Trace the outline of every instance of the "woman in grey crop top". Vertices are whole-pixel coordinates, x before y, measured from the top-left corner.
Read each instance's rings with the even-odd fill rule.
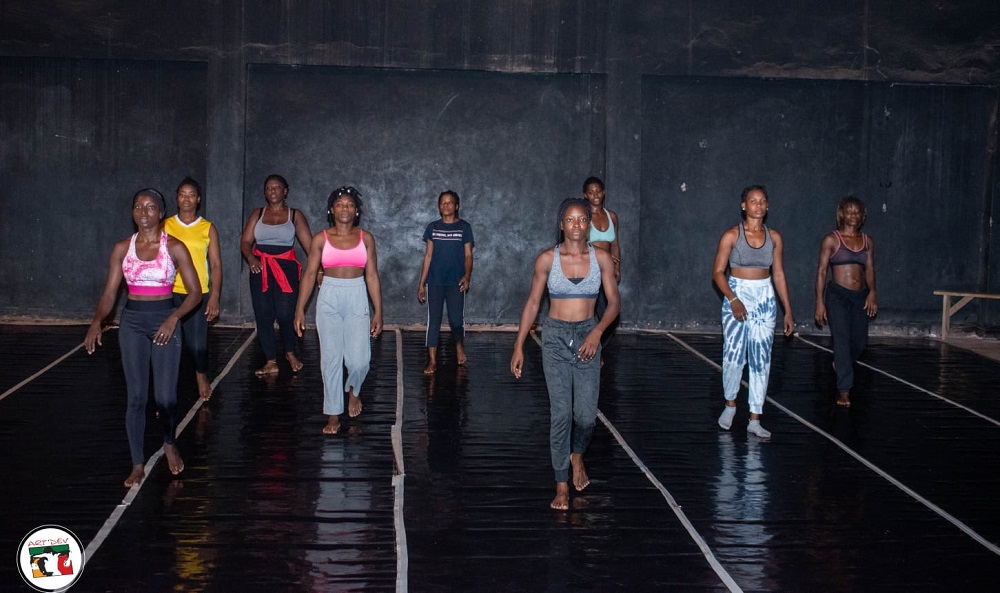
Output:
[[[554,248],[546,248],[536,257],[530,292],[522,313],[509,369],[517,379],[521,377],[524,360],[523,344],[537,316],[542,298],[548,286],[550,297],[548,316],[543,322],[542,343],[542,364],[550,400],[551,417],[550,432],[550,454],[556,482],[556,493],[549,507],[558,510],[569,510],[570,474],[576,491],[584,490],[589,483],[583,459],[595,425],[600,379],[601,334],[619,313],[619,292],[615,278],[613,261],[609,252],[589,246],[589,204],[584,199],[572,198],[563,202],[559,211],[559,228],[565,239]],[[603,287],[608,299],[606,314],[600,321],[594,318],[598,287]]]
[[[272,174],[267,177],[264,188],[265,206],[253,209],[245,225],[241,238],[241,252],[249,268],[250,293],[257,329],[257,337],[265,357],[266,363],[254,372],[258,377],[278,373],[277,350],[273,327],[277,320],[287,360],[293,372],[298,372],[303,366],[297,355],[297,342],[293,321],[298,295],[298,287],[302,267],[294,252],[294,242],[296,237],[303,249],[307,249],[312,237],[308,222],[302,211],[287,206],[288,183],[281,175]]]
[[[783,267],[783,245],[780,233],[763,225],[768,209],[768,197],[764,186],[752,185],[744,189],[741,195],[742,222],[724,232],[719,243],[713,268],[713,281],[724,298],[722,303],[723,349],[723,386],[726,405],[718,420],[719,425],[726,430],[730,429],[735,413],[735,399],[739,390],[743,367],[749,363],[749,396],[750,418],[746,431],[764,439],[770,438],[770,432],[762,427],[759,420],[767,388],[776,316],[775,291],[784,309],[783,335],[790,336],[795,328]]]

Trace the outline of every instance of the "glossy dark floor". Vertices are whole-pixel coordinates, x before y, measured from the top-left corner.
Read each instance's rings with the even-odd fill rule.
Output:
[[[572,499],[569,513],[548,509],[554,488],[548,458],[548,404],[537,345],[530,342],[523,379],[514,380],[508,370],[513,333],[469,333],[467,367],[458,367],[446,342],[437,374],[424,376],[423,333],[387,332],[373,343],[372,369],[363,391],[364,411],[358,419],[344,419],[341,435],[323,436],[322,394],[315,332],[301,341],[305,370],[260,381],[251,372],[263,362],[249,330],[215,328],[209,336],[214,376],[224,374],[210,403],[196,411],[178,440],[187,467],[177,480],[159,463],[100,547],[88,559],[82,578],[70,591],[727,591],[990,591],[1000,580],[1000,396],[1000,363],[929,340],[873,339],[860,367],[852,408],[835,408],[827,338],[776,340],[764,425],[775,434],[769,443],[747,436],[745,393],[732,432],[721,431],[715,423],[721,404],[719,335],[619,335],[606,355],[598,425],[586,459],[592,485]],[[115,330],[107,332],[104,347],[91,357],[79,350],[12,392],[12,388],[79,344],[83,327],[0,327],[0,391],[9,392],[0,402],[0,509],[0,591],[27,591],[12,561],[21,538],[35,526],[52,523],[68,527],[88,544],[122,501],[129,462],[123,424],[124,391]],[[403,475],[397,475],[391,436],[401,392]],[[183,414],[197,401],[192,372],[185,362],[179,398]],[[158,449],[157,424],[147,425],[147,454]]]

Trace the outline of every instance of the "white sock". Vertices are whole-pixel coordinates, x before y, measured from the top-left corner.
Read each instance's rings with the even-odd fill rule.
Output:
[[[768,439],[771,437],[771,433],[762,427],[758,419],[753,419],[749,421],[747,428],[747,432],[755,435],[762,439]]]
[[[726,405],[724,409],[718,420],[718,424],[725,430],[729,430],[736,412],[736,407]]]

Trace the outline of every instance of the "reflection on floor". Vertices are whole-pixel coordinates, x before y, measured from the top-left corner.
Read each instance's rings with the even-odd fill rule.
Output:
[[[605,355],[600,410],[643,466],[638,465],[607,426],[599,422],[586,459],[592,485],[572,497],[569,513],[549,510],[554,485],[548,459],[548,403],[537,345],[528,343],[524,377],[515,381],[508,371],[512,333],[468,333],[468,365],[457,366],[449,343],[442,344],[438,373],[425,377],[422,332],[387,332],[373,343],[372,370],[363,389],[364,411],[358,419],[344,417],[341,435],[324,436],[317,336],[309,331],[301,343],[304,370],[260,380],[252,374],[262,361],[256,343],[236,357],[250,330],[218,328],[209,337],[214,377],[233,359],[232,368],[177,441],[187,466],[179,480],[158,464],[71,591],[726,591],[725,575],[742,591],[986,591],[1000,581],[1000,524],[1000,399],[995,394],[1000,364],[935,340],[873,339],[859,370],[851,409],[834,407],[834,377],[826,338],[776,339],[764,425],[775,434],[769,443],[747,435],[745,393],[731,432],[714,424],[722,403],[720,374],[709,362],[720,359],[719,335],[619,334]],[[76,352],[0,400],[0,473],[8,483],[1,496],[0,550],[13,556],[23,535],[41,524],[59,524],[72,530],[87,544],[126,495],[121,483],[129,467],[124,428],[124,388],[114,330],[94,356]],[[82,327],[0,327],[0,347],[18,354],[0,359],[0,390],[9,390],[79,344]],[[391,427],[396,420],[398,364],[402,365],[403,505],[394,509]],[[722,570],[718,572],[643,469],[664,485]],[[192,371],[185,360],[179,396],[182,413],[197,400]],[[0,591],[25,589],[14,562],[0,562]],[[150,407],[145,451],[152,455],[159,442]],[[395,512],[405,526],[405,540],[396,540]]]

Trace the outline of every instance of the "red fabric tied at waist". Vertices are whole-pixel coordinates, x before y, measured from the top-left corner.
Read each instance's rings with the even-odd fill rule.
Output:
[[[302,266],[295,256],[294,249],[290,249],[286,252],[278,254],[269,254],[261,251],[255,247],[252,253],[261,260],[262,266],[262,292],[267,292],[268,288],[269,272],[274,274],[274,279],[278,284],[282,292],[287,293],[293,292],[290,284],[283,270],[277,260],[288,260],[295,261],[298,266],[298,278],[301,278]]]

